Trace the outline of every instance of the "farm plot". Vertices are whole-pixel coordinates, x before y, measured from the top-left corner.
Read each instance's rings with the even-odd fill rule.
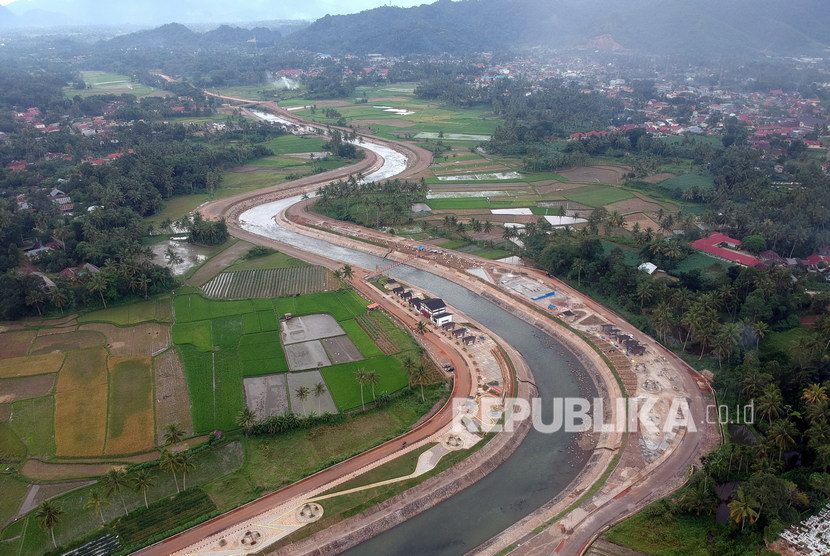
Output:
[[[213,349],[212,336],[212,326],[210,320],[202,321],[182,323],[177,323],[172,326],[172,339],[175,344],[191,344],[200,351],[209,351]]]
[[[185,344],[178,347],[184,365],[185,373],[192,410],[192,420],[193,432],[197,434],[213,431],[216,402],[214,390],[214,378],[213,363],[215,352],[200,352],[190,345]]]
[[[22,330],[20,331],[6,332],[0,335],[0,358],[15,358],[27,355],[29,347],[38,332],[34,330]]]
[[[214,385],[216,402],[214,424],[212,428],[217,429],[231,430],[237,428],[236,417],[244,405],[244,396],[241,372],[236,350],[222,350],[215,352],[214,365]]]
[[[634,193],[620,188],[601,185],[591,185],[566,191],[562,194],[566,199],[593,207],[600,207],[635,197]]]
[[[164,350],[170,346],[170,326],[154,323],[148,323],[122,328],[110,324],[94,323],[80,326],[80,330],[91,330],[99,332],[105,335],[108,341],[107,347],[113,356],[134,357],[151,356]]]
[[[327,291],[332,286],[329,282],[327,269],[319,266],[307,266],[291,268],[278,268],[224,272],[203,286],[203,290],[207,296],[222,299],[247,299],[255,297],[263,298],[272,297],[283,297]]]
[[[44,374],[55,373],[59,371],[64,361],[65,353],[50,353],[45,355],[40,355],[7,359],[0,359],[0,379],[7,378],[14,378]]]
[[[245,314],[253,311],[251,300],[237,301],[216,301],[206,299],[199,295],[193,294],[192,295],[176,296],[174,304],[175,308],[176,322],[190,322],[220,317]]]
[[[289,320],[282,322],[282,335],[283,341],[286,345],[301,342],[345,334],[344,330],[335,320],[330,314],[315,314],[301,317],[295,317]]]
[[[110,379],[107,436],[104,453],[108,455],[114,455],[147,451],[153,449],[155,442],[155,429],[154,424],[152,366],[150,358],[126,358],[110,357],[109,361]]]
[[[111,307],[86,314],[78,318],[78,323],[106,322],[121,326],[125,326],[152,321],[167,323],[171,322],[171,307],[169,295],[151,300]]]
[[[365,358],[370,358],[380,356],[387,353],[379,346],[371,335],[359,323],[360,319],[368,320],[365,315],[361,315],[352,320],[344,321],[340,323],[343,328]],[[377,337],[380,338],[380,333]]]
[[[190,407],[192,402],[188,396],[187,383],[181,359],[175,350],[169,350],[154,358],[155,392],[156,402],[155,406],[156,442],[161,444],[163,440],[164,428],[169,424],[178,423],[189,435],[193,429]]]
[[[285,346],[285,353],[290,371],[297,371],[330,366],[331,362],[320,340],[311,340],[311,341],[296,343]]]
[[[278,335],[274,332],[245,335],[240,340],[238,349],[242,375],[247,377],[267,374],[287,372],[288,368]]]
[[[55,403],[52,396],[44,396],[37,398],[17,401],[12,404],[13,420],[9,423],[12,429],[26,445],[29,457],[49,457],[55,455]]]
[[[233,316],[212,319],[212,333],[213,345],[225,349],[236,350],[240,339],[244,332],[244,328],[242,316],[236,315]]]
[[[56,375],[52,374],[12,379],[8,379],[0,380],[0,403],[8,403],[18,400],[34,398],[50,394],[54,387]]]
[[[361,314],[365,314],[368,302],[354,291],[343,291],[311,294],[295,298],[295,307],[294,314],[307,315],[307,314],[324,313],[330,314],[337,321],[347,320]]]
[[[68,352],[58,379],[55,400],[55,438],[57,455],[66,457],[99,456],[103,453],[105,440],[107,413],[101,409],[107,407],[108,389],[107,362],[107,352],[102,348]]]
[[[37,355],[51,353],[56,351],[61,352],[68,352],[74,350],[84,349],[104,346],[106,339],[104,335],[95,331],[88,330],[86,331],[75,331],[64,334],[60,334],[36,337],[32,344],[30,350],[30,355]]]
[[[378,375],[379,381],[375,386],[375,395],[385,391],[390,393],[404,388],[408,383],[408,378],[399,360],[392,356],[386,356],[360,362],[354,362],[328,367],[321,370],[322,375],[327,383],[339,410],[344,411],[361,406],[361,397],[360,386],[354,377],[358,369],[363,368],[369,371],[375,371]],[[371,385],[363,386],[364,402],[372,402]]]
[[[317,384],[325,383],[319,370],[315,370],[306,372],[292,373],[287,374],[288,387],[292,412],[305,416],[314,413],[321,415],[326,412],[331,413],[337,413],[338,411],[331,394],[327,388],[320,396],[315,396],[314,391]],[[305,387],[309,390],[309,394],[306,400],[301,400],[296,391],[301,387]]]
[[[321,340],[323,346],[333,364],[338,364],[363,360],[364,357],[352,341],[347,334],[335,337],[325,338]]]
[[[272,374],[270,375],[244,378],[243,383],[246,404],[256,415],[258,421],[270,416],[285,414],[289,411],[285,374]]]

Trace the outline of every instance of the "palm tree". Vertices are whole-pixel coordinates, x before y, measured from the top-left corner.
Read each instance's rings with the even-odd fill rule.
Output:
[[[145,508],[148,508],[147,491],[155,485],[155,477],[147,469],[142,469],[132,474],[131,479],[131,488],[137,492],[142,492],[145,504]]]
[[[308,397],[312,391],[308,387],[304,386],[301,386],[297,388],[296,387],[295,392],[296,396],[301,400],[303,409],[303,414],[307,413],[305,412],[305,401]]]
[[[363,392],[363,387],[368,381],[368,373],[364,368],[360,368],[355,374],[356,380],[360,386],[361,396],[361,402],[363,410],[365,410],[365,406]]]
[[[798,434],[795,424],[790,421],[779,419],[772,423],[767,432],[767,436],[773,443],[779,447],[779,462],[783,454],[783,450],[795,445],[795,438]]]
[[[166,446],[178,443],[184,438],[185,430],[177,423],[171,423],[166,426],[164,434],[163,433],[164,445]]]
[[[240,412],[237,416],[236,421],[237,424],[245,429],[245,435],[249,436],[252,429],[256,422],[256,413],[247,406],[245,406]]]
[[[427,381],[429,377],[429,373],[428,372],[423,364],[418,364],[410,373],[410,385],[420,385],[422,401],[425,401],[423,386]]]
[[[91,276],[87,284],[88,290],[93,293],[97,292],[100,296],[105,309],[107,308],[106,302],[103,293],[108,287],[108,283],[106,277],[101,271]]]
[[[752,324],[752,328],[756,336],[756,352],[759,348],[759,341],[765,337],[769,329],[769,325],[763,321],[759,321]]]
[[[767,384],[769,384],[771,377],[757,369],[751,369],[745,373],[740,382],[741,386],[741,393],[749,398],[754,398],[762,392]]]
[[[372,394],[373,402],[375,399],[375,386],[379,381],[379,376],[376,371],[372,370],[367,372],[367,383],[371,384],[372,390]]]
[[[111,505],[110,501],[97,490],[91,490],[90,497],[84,505],[82,509],[94,509],[95,515],[101,518],[102,525],[106,524],[104,518],[102,511],[103,507],[109,506]]]
[[[54,527],[60,523],[62,517],[65,513],[65,511],[53,501],[45,500],[38,508],[38,510],[35,516],[40,527],[49,531],[51,534],[52,541],[55,548],[57,547],[54,535]]]
[[[342,274],[345,280],[350,280],[353,276],[353,270],[350,264],[345,264],[342,269]]]
[[[817,448],[830,445],[830,425],[825,421],[820,420],[818,421],[813,421],[805,433],[808,440],[807,445],[810,447]]]
[[[193,461],[192,454],[188,451],[183,451],[176,454],[175,458],[177,462],[178,469],[182,472],[183,480],[182,490],[186,490],[186,478],[193,469],[195,469],[195,464]]]
[[[180,492],[176,474],[179,468],[178,461],[175,455],[165,448],[162,447],[159,465],[160,469],[167,472],[170,472],[173,476],[177,491],[177,493]]]
[[[427,330],[426,324],[422,321],[419,321],[416,326],[416,330],[418,334],[423,335]]]
[[[802,399],[804,399],[808,404],[813,405],[828,399],[827,387],[814,383],[807,386],[803,391]]]
[[[743,530],[747,517],[753,524],[759,515],[760,504],[752,497],[744,492],[743,489],[738,489],[736,498],[728,504],[730,511],[730,516],[737,523],[742,523],[741,529]]]
[[[573,271],[576,270],[578,275],[578,286],[581,286],[581,273],[586,269],[587,265],[587,261],[581,258],[577,258],[573,261],[571,270]]]
[[[29,291],[28,291],[25,297],[25,302],[26,306],[35,305],[38,312],[39,316],[42,316],[41,305],[46,299],[45,293],[39,288],[35,288]]]
[[[718,357],[719,368],[722,368],[720,360],[724,357],[728,359],[732,354],[738,344],[740,336],[740,331],[736,323],[726,323],[720,327],[718,332],[713,338],[713,349]]]
[[[492,229],[492,224],[490,220],[485,220],[483,226],[483,230],[485,233],[489,233]]]
[[[327,391],[326,385],[322,382],[319,382],[314,385],[313,390],[313,394],[318,400],[318,413],[322,415],[321,408],[321,398]]]
[[[128,512],[123,496],[123,491],[130,487],[130,482],[124,472],[112,469],[102,479],[105,489],[105,493],[108,498],[115,494],[117,494],[120,498],[125,511],[125,516]]]
[[[54,306],[59,308],[63,315],[63,309],[69,301],[68,295],[59,287],[56,287],[51,289],[49,293],[49,297],[50,301]]]
[[[772,420],[782,415],[784,408],[782,395],[780,390],[776,384],[772,383],[765,387],[757,402],[757,407],[759,416],[768,418],[770,424],[772,424]]]
[[[639,279],[636,285],[636,297],[640,302],[641,313],[645,305],[653,299],[655,292],[655,286],[653,281],[649,278]]]

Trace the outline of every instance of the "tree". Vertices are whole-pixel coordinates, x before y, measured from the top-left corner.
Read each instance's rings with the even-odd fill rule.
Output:
[[[50,532],[54,548],[58,548],[54,536],[54,527],[60,523],[62,517],[66,512],[54,502],[50,500],[46,500],[39,506],[35,516],[40,527]]]
[[[105,523],[104,517],[102,511],[104,507],[111,505],[110,501],[105,497],[96,489],[91,491],[90,497],[84,505],[82,509],[93,509],[96,516],[100,518],[103,526]]]
[[[38,287],[32,289],[26,293],[25,302],[27,306],[35,305],[38,312],[39,316],[42,316],[41,306],[46,299],[45,293]]]
[[[365,406],[363,392],[363,387],[368,381],[368,373],[364,368],[360,368],[355,374],[356,380],[360,386],[361,396],[361,402],[363,410],[365,411]]]
[[[571,267],[572,272],[576,270],[578,277],[578,286],[581,286],[581,274],[587,267],[588,263],[585,259],[577,258],[573,260]]]
[[[345,264],[342,269],[342,274],[345,280],[350,281],[353,276],[353,270],[350,264]]]
[[[828,399],[827,387],[816,383],[813,383],[804,388],[802,398],[806,402],[811,405],[813,405]]]
[[[251,431],[256,423],[256,416],[254,411],[247,406],[245,406],[240,412],[237,416],[236,423],[241,427],[245,429],[245,435],[250,436]]]
[[[50,302],[56,307],[60,309],[61,314],[63,314],[63,308],[69,303],[69,298],[67,294],[59,287],[55,287],[50,290],[49,295]]]
[[[183,451],[176,454],[175,458],[177,461],[178,469],[182,472],[183,482],[182,488],[186,491],[186,478],[193,469],[195,469],[195,464],[193,461],[192,454],[188,451]]]
[[[752,328],[756,336],[756,351],[760,350],[759,349],[759,341],[765,337],[769,329],[769,325],[763,321],[760,321],[753,323]]]
[[[296,387],[295,392],[296,396],[301,400],[303,409],[303,414],[307,413],[306,412],[305,407],[305,401],[308,397],[312,391],[308,387],[304,386],[301,386],[297,388]]]
[[[426,324],[422,321],[418,321],[417,325],[416,326],[416,330],[418,334],[423,335],[427,330]]]
[[[420,385],[422,401],[426,401],[425,400],[423,389],[423,385],[427,382],[429,378],[429,374],[424,365],[423,364],[419,364],[409,373],[410,383],[411,386]]]
[[[756,500],[749,495],[745,493],[743,489],[739,488],[736,492],[736,498],[728,504],[730,511],[730,517],[735,520],[736,524],[740,522],[742,531],[745,525],[745,520],[749,519],[752,524],[759,516],[760,505]]]
[[[167,261],[168,266],[175,266],[184,262],[184,259],[180,256],[170,247],[168,247],[165,252],[165,257]]]
[[[175,485],[178,493],[180,491],[176,475],[179,468],[177,459],[173,453],[163,447],[161,450],[161,455],[159,465],[160,469],[166,472],[170,472],[173,476]]]
[[[120,497],[126,515],[128,512],[123,496],[123,491],[131,487],[125,472],[113,469],[103,476],[102,482],[105,488],[105,493],[108,498],[114,495],[118,495]]]
[[[131,488],[138,493],[140,491],[143,495],[145,504],[145,508],[148,508],[147,491],[155,485],[155,477],[146,469],[141,469],[131,475]]]
[[[99,271],[90,277],[87,283],[88,290],[93,293],[99,293],[100,296],[105,309],[108,308],[104,297],[104,293],[107,289],[109,284],[104,273]]]
[[[768,418],[771,426],[773,418],[779,417],[783,414],[784,408],[782,395],[780,390],[776,384],[772,383],[765,387],[757,402],[757,408],[759,416]]]
[[[177,423],[171,423],[166,426],[163,436],[164,441],[164,445],[167,446],[180,442],[184,437],[185,432],[181,426]]]
[[[376,371],[372,370],[367,372],[367,382],[371,385],[373,402],[375,399],[375,386],[379,381],[379,376]]]
[[[314,385],[313,390],[313,394],[318,400],[318,414],[322,414],[321,409],[321,398],[327,391],[326,385],[322,382],[319,382]]]
[[[795,438],[798,434],[795,424],[790,421],[778,419],[771,424],[767,432],[767,436],[769,440],[779,447],[779,461],[781,460],[784,450],[795,445]]]
[[[655,287],[654,282],[649,278],[645,277],[637,281],[636,290],[636,297],[640,302],[640,307],[641,313],[644,307],[644,304],[649,303],[653,298],[655,294]]]

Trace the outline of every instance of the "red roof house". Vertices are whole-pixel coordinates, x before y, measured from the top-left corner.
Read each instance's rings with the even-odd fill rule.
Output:
[[[733,250],[741,246],[741,241],[716,232],[706,238],[700,239],[691,243],[692,247],[711,255],[740,265],[755,267],[762,263],[760,260],[750,255]]]

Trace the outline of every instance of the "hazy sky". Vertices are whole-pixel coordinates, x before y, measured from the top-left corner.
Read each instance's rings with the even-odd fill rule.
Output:
[[[280,13],[281,17],[316,19],[327,14],[344,14],[353,13],[390,4],[390,0],[272,0],[268,3],[271,12]],[[0,5],[8,5],[15,2],[15,12],[19,12],[23,5],[30,4],[42,4],[46,3],[56,6],[62,4],[68,7],[82,3],[77,0],[17,0],[0,0]],[[232,3],[234,11],[245,12],[251,7],[255,13],[264,6],[262,0],[236,0]],[[391,5],[402,7],[409,7],[424,4],[430,4],[436,0],[391,0]],[[136,8],[142,4],[142,0],[134,0],[130,3]],[[111,0],[117,2],[124,0]]]

